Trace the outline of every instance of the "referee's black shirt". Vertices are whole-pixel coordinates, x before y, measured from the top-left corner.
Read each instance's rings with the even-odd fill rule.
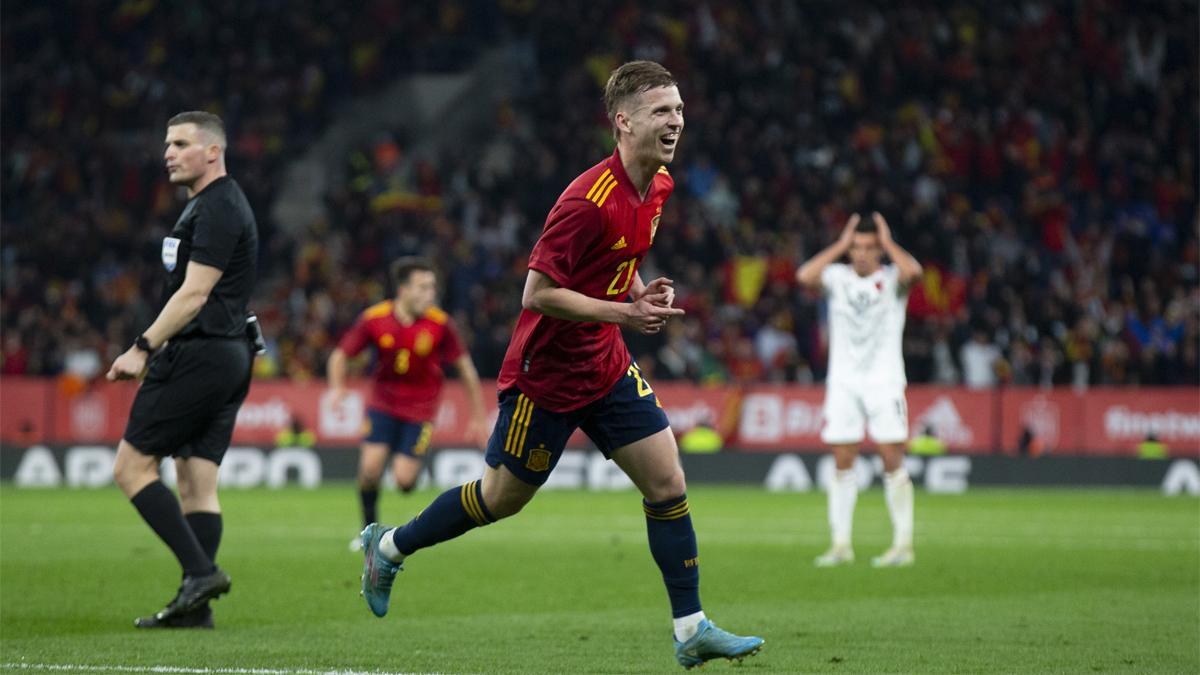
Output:
[[[255,282],[258,241],[256,220],[247,200],[239,185],[228,175],[214,181],[190,199],[168,237],[163,240],[162,262],[168,274],[163,300],[163,304],[182,286],[189,260],[221,269],[223,273],[198,315],[178,333],[178,337],[239,337],[245,335],[245,320],[248,302]]]

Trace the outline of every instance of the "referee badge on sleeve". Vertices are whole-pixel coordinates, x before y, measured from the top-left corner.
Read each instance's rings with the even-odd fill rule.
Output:
[[[172,237],[164,237],[161,254],[163,265],[168,272],[172,272],[176,268],[178,256],[179,246],[181,239]]]

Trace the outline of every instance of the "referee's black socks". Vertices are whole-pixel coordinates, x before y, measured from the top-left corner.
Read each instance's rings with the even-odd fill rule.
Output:
[[[201,547],[209,559],[215,564],[216,556],[219,547],[223,529],[223,522],[221,512],[193,512],[185,515],[186,520]]]
[[[213,572],[215,565],[205,552],[183,514],[178,500],[172,491],[160,481],[156,479],[131,498],[131,502],[154,532],[167,544],[177,558],[185,574],[189,576],[203,576]]]

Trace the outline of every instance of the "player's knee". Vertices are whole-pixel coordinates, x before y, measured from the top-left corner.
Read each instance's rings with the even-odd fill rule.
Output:
[[[858,448],[854,446],[833,446],[836,470],[845,471],[853,468],[858,454]]]
[[[891,444],[887,446],[880,445],[880,453],[885,471],[890,473],[904,466],[905,451],[903,445]]]
[[[386,458],[382,457],[369,456],[364,453],[359,462],[357,470],[357,475],[359,484],[366,487],[377,486],[381,480],[387,463]]]
[[[532,499],[532,494],[527,495],[514,492],[505,492],[498,495],[490,501],[486,501],[487,508],[493,517],[497,520],[513,516],[520,512]]]
[[[686,483],[683,471],[680,469],[671,472],[655,478],[646,485],[644,497],[650,502],[660,502],[676,498],[686,493]]]

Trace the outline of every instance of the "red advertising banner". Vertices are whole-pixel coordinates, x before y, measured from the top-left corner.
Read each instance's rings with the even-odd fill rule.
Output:
[[[1087,391],[1018,389],[976,391],[953,387],[912,386],[906,391],[911,432],[925,431],[939,437],[951,452],[978,454],[1016,454],[1023,443],[1043,453],[1114,455],[1135,455],[1137,446],[1151,436],[1165,444],[1172,456],[1200,455],[1200,392],[1186,389],[1092,389]],[[800,451],[821,449],[823,387],[815,386],[706,387],[664,382],[654,387],[677,435],[701,423],[716,427],[726,439],[726,446],[747,451]],[[0,380],[0,440],[12,444],[117,442],[122,434],[137,384],[99,382],[78,391],[53,379],[6,377]],[[256,381],[238,416],[234,444],[273,445],[278,433],[296,424],[314,433],[320,446],[357,446],[363,426],[367,383],[360,381],[340,408],[332,406],[323,382]],[[468,409],[465,392],[455,381],[445,387],[432,438],[435,446],[471,446],[465,435]],[[493,383],[484,383],[488,423],[494,423],[496,411]],[[577,433],[570,446],[585,447],[587,439]]]
[[[1152,438],[1164,444],[1172,455],[1195,455],[1200,445],[1200,392],[1186,389],[1156,389],[1136,390],[1109,388],[1096,388],[1083,391],[1066,390],[1008,390],[1002,397],[1001,425],[1003,450],[1012,453],[1019,449],[1024,436],[1036,444],[1039,452],[1069,451],[1073,454],[1124,455],[1135,454],[1139,444]]]
[[[52,381],[35,378],[5,377],[0,379],[0,440],[20,444],[44,442],[48,440],[53,424],[52,416],[53,408],[52,397],[56,388]]]
[[[1006,454],[1020,454],[1022,442],[1026,444],[1026,452],[1033,454],[1051,453],[1071,448],[1079,455],[1096,449],[1082,446],[1084,419],[1084,399],[1074,391],[1061,389],[1053,390],[1016,389],[1004,391],[1000,416],[1001,447]]]
[[[1113,388],[1092,389],[1080,396],[1084,401],[1084,418],[1081,425],[1082,437],[1075,447],[1089,449],[1101,454],[1124,454],[1152,435],[1173,451],[1184,450],[1188,452],[1175,454],[1195,454],[1200,446],[1200,394],[1197,390],[1179,389],[1156,390],[1150,395]]]

